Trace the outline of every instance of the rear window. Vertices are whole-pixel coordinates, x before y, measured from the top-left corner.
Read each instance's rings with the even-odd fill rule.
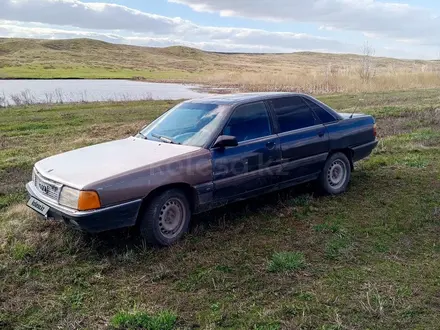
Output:
[[[276,99],[272,100],[271,102],[276,114],[281,132],[287,132],[299,129],[310,127],[316,125],[317,123],[313,114],[310,109],[300,96],[294,96],[296,97],[291,97]]]
[[[305,101],[307,104],[314,112],[323,124],[333,122],[337,120],[333,115],[314,102],[307,99]]]

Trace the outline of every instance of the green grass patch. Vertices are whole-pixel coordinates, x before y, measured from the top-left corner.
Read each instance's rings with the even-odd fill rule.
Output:
[[[61,300],[67,305],[74,310],[80,309],[83,305],[84,300],[87,299],[87,292],[81,288],[80,287],[74,288],[76,287],[68,287],[63,293],[61,297]]]
[[[151,314],[143,312],[137,311],[132,312],[119,312],[111,319],[110,323],[113,328],[123,330],[134,330],[138,329],[153,330],[173,330],[177,320],[177,317],[174,313],[167,311],[160,312],[156,314]]]
[[[25,260],[25,258],[30,257],[35,253],[33,247],[21,242],[17,242],[13,245],[11,253],[14,260]]]
[[[153,311],[172,311],[179,319],[172,324],[177,329],[339,329],[439,329],[438,299],[440,252],[438,236],[440,221],[440,164],[438,115],[432,110],[438,99],[438,90],[368,94],[357,112],[379,111],[378,124],[381,144],[369,159],[356,164],[348,191],[341,196],[324,196],[316,194],[313,185],[302,186],[233,205],[195,217],[190,235],[177,245],[166,249],[150,249],[133,232],[124,230],[96,235],[87,235],[68,228],[61,223],[39,220],[26,206],[25,184],[30,180],[33,163],[45,157],[91,144],[128,137],[174,105],[175,101],[152,101],[21,107],[1,110],[0,133],[0,329],[39,329],[143,327],[161,314]],[[348,111],[355,106],[356,95],[333,95],[322,98]]]
[[[21,191],[16,191],[18,192],[3,194],[0,191],[0,211],[14,204],[21,202],[23,202],[25,197],[25,193]]]
[[[87,65],[81,66],[76,65],[70,66],[57,65],[56,67],[46,67],[42,65],[23,65],[19,66],[15,66],[2,68],[2,72],[5,77],[40,79],[119,79],[131,79],[136,77],[139,78],[155,80],[187,80],[196,75],[193,75],[187,72],[176,69],[177,70],[157,70],[153,71],[147,70],[139,70],[120,68],[114,69],[110,69],[103,66],[99,67],[92,67]]]
[[[265,324],[259,324],[254,326],[253,329],[256,330],[279,330],[281,329],[281,325],[278,323],[267,323]]]
[[[305,268],[306,263],[304,254],[299,252],[278,252],[273,254],[270,261],[268,265],[268,272],[278,273],[283,272],[296,271]]]
[[[346,252],[350,245],[350,241],[349,238],[344,235],[336,235],[328,241],[325,246],[325,254],[326,258],[333,260],[339,259],[342,255]]]
[[[314,226],[313,228],[316,232],[321,233],[337,233],[341,231],[340,225],[332,223],[327,223],[327,222],[325,223],[321,223]]]
[[[403,159],[398,160],[397,159],[396,164],[406,165],[405,166],[416,168],[423,168],[427,167],[430,163],[428,159],[425,158],[421,155],[414,154],[403,157]]]

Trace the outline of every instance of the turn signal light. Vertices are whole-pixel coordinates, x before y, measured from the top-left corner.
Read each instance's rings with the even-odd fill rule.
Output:
[[[377,124],[374,124],[373,129],[373,133],[374,137],[377,137]]]
[[[101,207],[101,204],[99,196],[96,191],[80,191],[78,202],[78,210],[83,211],[98,209]]]

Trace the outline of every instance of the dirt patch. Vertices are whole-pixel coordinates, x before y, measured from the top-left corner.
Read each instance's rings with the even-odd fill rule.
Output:
[[[436,130],[440,129],[440,109],[430,109],[432,110],[420,111],[412,111],[404,113],[401,117],[393,117],[383,118],[377,119],[378,131],[379,138],[388,137],[388,136],[405,134],[421,128],[430,128]]]
[[[0,194],[7,194],[20,189],[24,189],[24,184],[29,181],[31,177],[32,167],[22,166],[14,166],[1,170],[0,171]]]

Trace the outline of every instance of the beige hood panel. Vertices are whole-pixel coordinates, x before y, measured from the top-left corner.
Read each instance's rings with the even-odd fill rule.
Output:
[[[132,137],[126,139],[113,141],[79,149],[57,155],[42,160],[35,164],[38,171],[47,178],[75,188],[80,189],[95,182],[139,168],[151,165],[169,159],[191,153],[200,149],[199,147],[195,147],[171,144],[146,140]]]

